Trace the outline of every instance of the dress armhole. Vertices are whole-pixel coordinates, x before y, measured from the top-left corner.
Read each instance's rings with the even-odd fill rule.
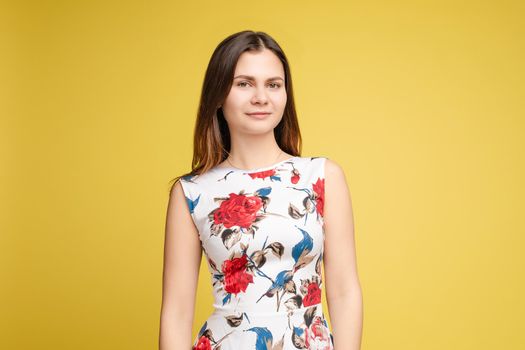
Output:
[[[190,213],[192,220],[196,228],[198,228],[197,223],[195,212],[195,211],[200,199],[200,194],[196,197],[191,188],[192,188],[192,183],[188,181],[183,178],[180,178],[179,181],[181,185],[185,199],[186,204]]]
[[[326,157],[321,157],[322,161],[321,166],[321,178],[324,180],[326,176],[326,161],[330,158]]]
[[[320,157],[321,159],[321,164],[320,175],[319,175],[323,182],[324,185],[326,183],[326,164],[329,159],[328,157]],[[325,194],[324,191],[324,186],[323,187],[323,199]]]
[[[323,195],[322,193],[323,201],[323,219],[322,217],[323,241],[325,238],[325,231],[324,218],[325,198],[326,178],[326,166],[327,160],[330,158],[326,157],[321,157],[321,161],[320,178],[322,179],[323,185]]]

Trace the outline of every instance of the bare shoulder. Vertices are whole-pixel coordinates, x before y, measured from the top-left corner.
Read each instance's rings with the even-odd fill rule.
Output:
[[[181,181],[184,181],[180,179],[175,182],[171,188],[169,197],[168,208],[168,220],[175,220],[175,216],[176,217],[187,220],[191,219],[189,209],[186,203],[187,202],[185,193]]]
[[[325,178],[328,183],[336,185],[344,185],[346,182],[344,169],[340,165],[340,164],[335,161],[331,159],[327,158],[325,162]]]
[[[170,190],[170,199],[173,200],[178,197],[179,199],[182,198],[184,193],[183,190],[181,183],[182,180],[179,178],[172,186]]]

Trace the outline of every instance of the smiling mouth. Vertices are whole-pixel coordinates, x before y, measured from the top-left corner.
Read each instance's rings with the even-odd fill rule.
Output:
[[[258,112],[256,113],[245,113],[249,116],[255,119],[264,119],[270,115],[271,113]]]
[[[269,112],[255,112],[253,113],[247,113],[245,114],[252,115],[266,115],[271,113]]]

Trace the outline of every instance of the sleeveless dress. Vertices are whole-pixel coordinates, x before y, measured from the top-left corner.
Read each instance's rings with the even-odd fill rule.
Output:
[[[231,167],[215,167],[203,174],[183,176],[180,182],[206,258],[214,297],[213,312],[202,325],[193,343],[192,350],[248,350],[315,349],[330,350],[334,348],[333,337],[324,315],[321,302],[322,282],[321,264],[323,260],[324,229],[323,218],[325,157],[303,157],[295,156],[269,166],[248,170]]]

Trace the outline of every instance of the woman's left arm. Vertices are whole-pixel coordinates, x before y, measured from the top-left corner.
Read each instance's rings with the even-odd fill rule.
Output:
[[[343,169],[336,162],[326,158],[325,169],[325,193],[323,214],[325,229],[324,258],[325,282],[327,301],[334,340],[334,350],[359,350],[361,346],[363,311],[362,292],[358,276],[354,232],[353,213],[350,194]]]

